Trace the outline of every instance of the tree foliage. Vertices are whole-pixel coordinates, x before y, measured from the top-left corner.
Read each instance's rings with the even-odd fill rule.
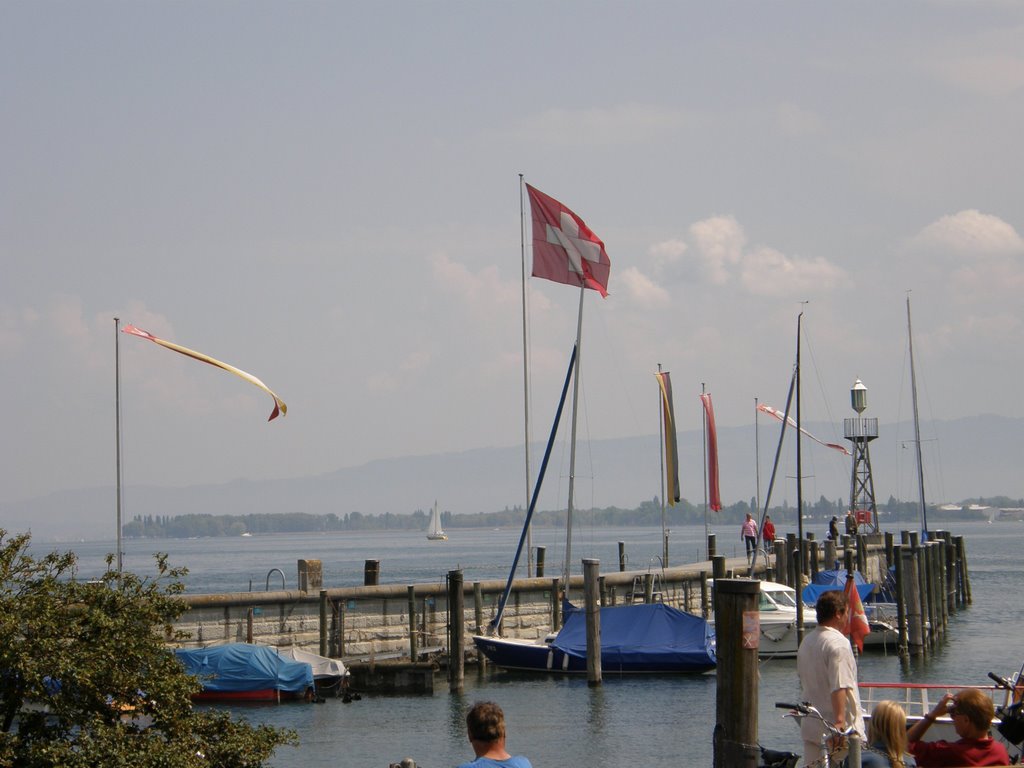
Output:
[[[29,553],[29,534],[11,536],[0,530],[0,764],[42,768],[48,766],[126,766],[255,768],[263,765],[279,744],[295,742],[294,733],[236,720],[226,712],[193,710],[190,697],[200,687],[167,649],[167,641],[181,638],[171,624],[186,608],[177,597],[185,589],[181,580],[187,570],[170,568],[164,555],[157,555],[158,577],[144,579],[115,569],[109,556],[106,573],[98,581],[78,581],[75,554],[54,552],[38,558]]]

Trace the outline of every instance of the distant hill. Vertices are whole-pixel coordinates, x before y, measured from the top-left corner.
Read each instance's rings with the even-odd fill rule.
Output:
[[[128,486],[124,491],[124,522],[137,515],[174,515],[186,513],[251,514],[289,512],[381,514],[387,512],[406,514],[431,506],[436,498],[443,509],[458,513],[485,512],[525,506],[522,445],[502,448],[482,448],[456,453],[384,459],[315,476],[270,480],[236,480],[222,484],[181,487]],[[1024,497],[1024,478],[1019,468],[1019,440],[1024,431],[1024,420],[989,415],[929,423],[922,433],[928,500],[933,503],[958,502],[988,496]],[[577,463],[577,507],[633,507],[660,494],[659,448],[657,435],[592,441],[581,445]],[[115,493],[113,486],[62,491],[21,502],[0,504],[0,526],[15,531],[31,529],[36,540],[109,539],[114,538]],[[917,497],[910,424],[880,425],[880,436],[870,447],[877,501]],[[755,497],[755,429],[753,425],[718,430],[723,502],[727,504]],[[850,459],[805,440],[803,450],[804,500],[848,498]],[[703,503],[701,432],[693,431],[678,434],[682,495],[694,503]],[[559,447],[552,458],[540,507],[546,509],[564,508],[566,491],[565,448]],[[792,431],[788,432],[771,504],[795,504]],[[761,422],[759,433],[762,499],[766,491],[780,425]],[[823,439],[836,439],[830,425],[810,424],[806,428]],[[531,448],[535,474],[541,458],[542,444]]]

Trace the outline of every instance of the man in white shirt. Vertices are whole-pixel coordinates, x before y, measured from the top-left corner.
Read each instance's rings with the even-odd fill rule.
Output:
[[[798,650],[797,665],[804,700],[808,701],[837,728],[844,730],[853,724],[863,740],[865,731],[857,681],[857,668],[850,642],[844,633],[846,626],[847,601],[844,593],[838,589],[822,593],[816,604],[817,627],[805,637]],[[804,763],[809,766],[823,758],[823,736],[827,733],[824,725],[814,718],[806,717],[801,721],[801,734],[804,744]],[[832,753],[835,760],[845,755],[846,745],[836,740],[830,742],[829,747],[838,751]]]

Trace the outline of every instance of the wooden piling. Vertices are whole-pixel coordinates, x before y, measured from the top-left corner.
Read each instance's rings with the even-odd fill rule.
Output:
[[[328,653],[328,622],[327,607],[328,603],[327,594],[327,590],[321,589],[319,592],[319,655],[327,657]]]
[[[448,574],[449,638],[449,689],[451,693],[462,693],[464,686],[464,609],[463,572],[459,570],[451,570]]]
[[[793,548],[791,560],[791,570],[794,580],[793,587],[795,591],[796,611],[797,647],[802,643],[804,634],[804,609],[802,593],[803,584],[803,580],[801,576],[801,568],[802,554],[800,548]]]
[[[894,544],[891,549],[891,554],[895,572],[895,595],[897,610],[897,628],[898,634],[897,653],[900,658],[906,658],[908,654],[907,637],[907,619],[906,602],[904,588],[904,561],[902,555],[902,546]]]
[[[536,549],[536,577],[541,579],[544,575],[546,552],[546,547],[542,546],[538,546]]]
[[[819,570],[819,542],[814,540],[808,540],[809,560],[809,573],[811,582],[812,584]]]
[[[824,562],[825,570],[835,570],[837,559],[836,542],[830,539],[825,541]]]
[[[858,534],[856,537],[856,555],[857,569],[862,575],[867,573],[867,538],[865,534]]]
[[[706,619],[709,617],[711,609],[708,590],[708,575],[707,571],[700,571],[700,590],[701,612],[702,617]]]
[[[562,627],[561,614],[561,597],[560,582],[559,578],[552,578],[551,583],[551,621],[552,631],[556,632]]]
[[[598,604],[598,585],[599,561],[595,559],[583,559],[584,591],[584,598],[586,618],[587,677],[589,686],[596,686],[602,684],[601,644],[600,629],[600,608]]]
[[[787,584],[788,563],[786,559],[786,543],[784,539],[776,539],[774,542],[774,557],[776,582],[784,584]]]
[[[376,586],[379,584],[380,570],[380,560],[367,559],[364,563],[364,586]]]
[[[708,534],[707,539],[707,560],[712,560],[717,556],[716,547],[716,534]]]
[[[475,632],[479,635],[483,633],[484,622],[483,615],[483,603],[482,586],[479,581],[474,581],[473,586],[474,610],[474,620]]]
[[[347,608],[346,601],[342,599],[337,602],[338,619],[338,623],[336,636],[337,640],[337,656],[342,659],[345,655],[346,644],[345,629],[345,616]]]
[[[900,548],[903,561],[902,573],[903,577],[903,598],[906,608],[908,651],[910,655],[915,656],[923,654],[925,649],[925,643],[918,569],[918,560],[914,541],[915,537],[909,537],[909,546]]]
[[[758,646],[759,634],[757,604],[760,585],[758,581],[742,579],[723,579],[716,582],[716,629],[718,656],[716,675],[716,724],[714,730],[714,768],[755,768],[759,765],[758,732]]]
[[[625,572],[627,565],[627,556],[625,550],[625,541],[618,541],[618,554],[619,572]]]
[[[415,589],[414,585],[407,585],[407,592],[408,612],[409,644],[410,661],[415,662],[418,657],[417,629],[415,595]]]
[[[963,584],[965,599],[965,604],[972,604],[972,599],[967,561],[966,549],[964,537],[960,536],[958,539],[958,544],[959,560],[961,564],[961,569],[963,576]]]
[[[644,592],[644,604],[651,604],[653,601],[653,573],[649,572],[644,574],[643,586]]]

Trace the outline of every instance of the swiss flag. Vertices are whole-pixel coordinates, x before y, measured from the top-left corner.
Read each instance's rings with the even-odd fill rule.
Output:
[[[581,218],[558,201],[527,184],[527,189],[531,205],[534,256],[532,275],[561,283],[586,287],[598,291],[603,297],[607,297],[607,286],[610,269],[610,260],[603,243],[589,228]]]
[[[863,651],[863,638],[871,632],[864,608],[855,584],[852,574],[848,573],[846,585],[844,589],[847,600],[847,623],[845,632],[856,645],[859,651]]]

